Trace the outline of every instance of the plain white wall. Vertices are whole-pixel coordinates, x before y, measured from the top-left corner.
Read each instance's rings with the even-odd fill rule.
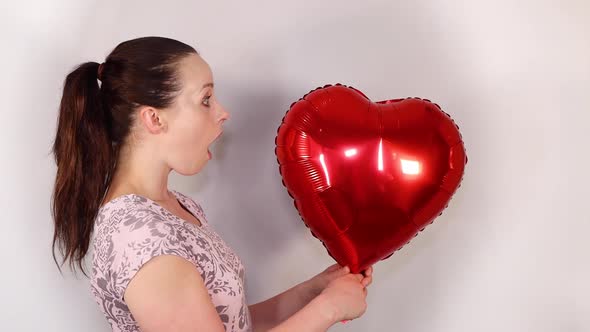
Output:
[[[310,277],[332,263],[323,246],[306,230],[281,183],[274,153],[274,139],[279,122],[291,103],[316,86],[339,82],[359,88],[374,100],[419,96],[438,102],[460,126],[470,159],[464,181],[448,209],[436,222],[391,258],[376,265],[375,280],[369,291],[369,310],[363,318],[333,327],[333,331],[590,331],[590,268],[589,264],[590,132],[590,3],[586,1],[505,1],[309,1],[91,1],[7,1],[0,4],[2,121],[0,148],[2,152],[0,204],[2,215],[0,329],[4,331],[106,331],[110,330],[90,295],[86,278],[59,274],[49,253],[52,233],[49,204],[55,170],[50,154],[62,84],[66,74],[79,62],[102,60],[120,41],[152,34],[173,37],[195,46],[213,69],[217,93],[232,115],[221,142],[215,148],[215,158],[200,175],[189,178],[173,175],[170,185],[201,201],[211,222],[246,263],[249,303],[264,299]]]

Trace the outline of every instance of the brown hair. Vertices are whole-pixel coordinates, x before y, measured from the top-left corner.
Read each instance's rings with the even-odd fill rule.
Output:
[[[71,269],[75,270],[76,263],[84,274],[83,260],[88,250],[95,219],[113,176],[121,146],[126,142],[134,117],[132,112],[142,105],[164,108],[170,105],[181,89],[177,66],[179,61],[190,54],[199,54],[194,48],[176,40],[162,37],[143,37],[120,43],[108,56],[102,66],[95,62],[87,62],[80,65],[67,75],[64,84],[55,139],[52,149],[57,168],[51,207],[55,227],[52,248],[54,259],[60,270],[65,262],[69,261]],[[60,265],[55,255],[56,246],[63,257]]]

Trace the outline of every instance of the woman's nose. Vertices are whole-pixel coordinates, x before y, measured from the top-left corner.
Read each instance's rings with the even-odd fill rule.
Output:
[[[229,119],[230,117],[229,113],[226,110],[221,104],[220,106],[220,121],[224,121]]]

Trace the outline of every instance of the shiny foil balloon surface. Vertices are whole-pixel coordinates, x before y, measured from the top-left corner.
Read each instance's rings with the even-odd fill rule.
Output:
[[[283,182],[303,220],[316,238],[320,239],[330,255],[342,266],[349,266],[356,274],[380,260],[389,257],[441,214],[461,182],[467,159],[459,129],[450,117],[435,104],[427,100],[415,98],[371,102],[364,94],[353,88],[338,84],[318,88],[291,105],[278,129],[275,150]]]

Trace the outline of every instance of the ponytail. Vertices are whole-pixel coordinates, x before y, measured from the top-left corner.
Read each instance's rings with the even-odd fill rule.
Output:
[[[116,154],[109,133],[111,119],[101,103],[101,93],[97,79],[99,64],[95,62],[87,62],[79,66],[66,77],[59,112],[56,137],[52,149],[57,167],[57,171],[51,207],[55,226],[53,240],[53,256],[59,270],[67,260],[74,271],[76,263],[86,276],[82,262],[88,250],[95,218],[111,179],[116,159]],[[55,253],[57,247],[64,259],[59,264]]]

